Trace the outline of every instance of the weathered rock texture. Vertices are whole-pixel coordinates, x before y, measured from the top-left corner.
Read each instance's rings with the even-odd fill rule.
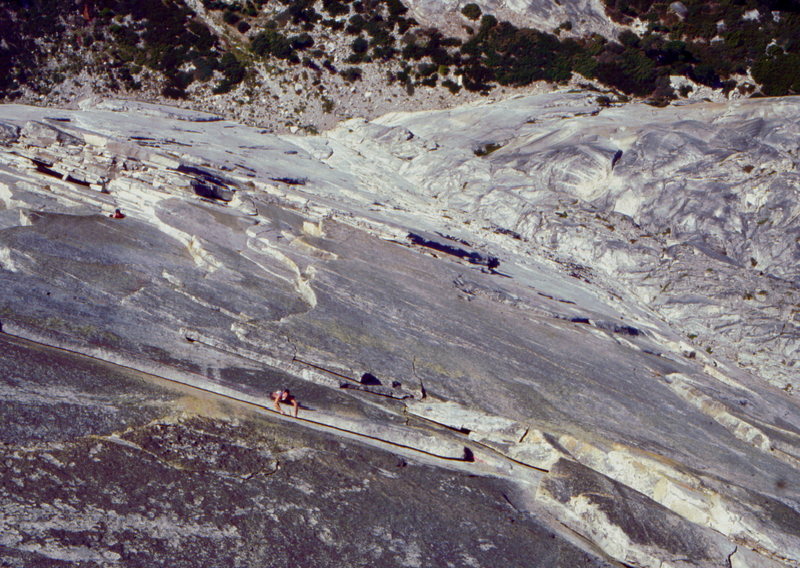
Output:
[[[606,15],[604,3],[600,0],[573,0],[565,2],[550,2],[539,0],[485,0],[477,3],[483,12],[496,15],[514,22],[524,24],[533,28],[548,31],[554,30],[569,22],[568,28],[578,35],[588,35],[592,33],[598,33],[607,37],[613,37],[618,30],[618,26]],[[450,0],[412,0],[408,3],[415,17],[428,25],[441,26],[443,17],[457,11],[470,2],[454,2]]]
[[[798,101],[758,100],[727,106],[598,108],[594,93],[557,93],[441,112],[388,116],[374,122],[351,121],[320,137],[276,137],[205,115],[132,103],[69,111],[0,106],[4,137],[0,152],[0,318],[5,332],[153,374],[147,386],[132,372],[7,339],[4,344],[5,465],[3,546],[18,565],[78,560],[134,566],[166,557],[184,565],[286,563],[302,548],[305,566],[343,565],[567,566],[623,563],[630,566],[793,566],[800,563],[800,413],[792,395],[797,347],[794,187]],[[281,385],[295,391],[305,407],[291,425],[254,414]],[[186,384],[188,396],[230,401],[196,417],[162,381]],[[128,217],[107,217],[117,207]]]
[[[0,556],[5,567],[53,566],[265,566],[489,566],[496,562],[519,566],[614,566],[610,562],[563,539],[536,519],[514,510],[504,497],[514,491],[510,482],[409,462],[398,456],[274,421],[208,397],[197,397],[149,383],[135,373],[0,337],[2,347],[4,443],[0,458],[4,470],[0,484]]]

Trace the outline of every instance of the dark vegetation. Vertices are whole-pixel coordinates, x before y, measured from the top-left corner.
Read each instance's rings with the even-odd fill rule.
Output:
[[[642,37],[626,30],[614,41],[598,36],[578,38],[561,37],[573,27],[565,21],[553,33],[518,27],[481,12],[477,4],[466,4],[461,11],[471,33],[465,41],[419,25],[399,0],[270,0],[248,0],[230,3],[219,0],[203,0],[204,6],[242,38],[240,49],[226,45],[180,0],[11,0],[0,13],[0,97],[14,98],[23,84],[43,92],[83,66],[106,76],[108,89],[138,89],[140,72],[149,69],[163,79],[163,96],[184,98],[189,84],[214,80],[213,92],[226,93],[246,79],[251,61],[257,58],[279,64],[300,65],[314,73],[340,74],[345,81],[358,81],[364,72],[357,65],[373,62],[394,62],[387,72],[387,80],[404,84],[409,93],[420,87],[444,86],[455,94],[461,89],[483,92],[495,85],[523,86],[539,80],[566,82],[575,71],[625,94],[647,97],[656,104],[690,94],[688,88],[676,94],[669,85],[669,75],[682,75],[704,85],[726,89],[737,86],[730,76],[751,70],[764,95],[800,94],[800,3],[793,0],[684,0],[685,11],[670,9],[670,2],[649,0],[604,0],[610,17],[627,24],[637,17],[649,25]],[[315,38],[319,32],[352,36],[349,66],[337,69]],[[54,73],[38,73],[50,55],[37,38],[47,38],[55,45],[74,52],[76,64]],[[86,49],[97,57],[86,57]]]
[[[185,97],[185,90],[194,80],[209,80],[215,68],[225,72],[226,80],[230,81],[237,73],[230,60],[225,61],[226,69],[222,68],[221,54],[217,40],[205,24],[195,18],[193,12],[181,2],[158,0],[97,0],[91,3],[83,3],[84,30],[104,40],[113,61],[130,72],[145,67],[162,73],[166,80],[162,95],[176,98]]]
[[[72,72],[78,73],[83,65],[93,67],[92,71],[106,77],[106,86],[111,90],[140,88],[133,75],[145,68],[160,72],[165,79],[163,94],[170,97],[185,97],[185,88],[195,80],[208,81],[216,68],[222,71],[227,82],[233,82],[243,74],[230,60],[223,61],[218,40],[184,3],[176,0],[107,0],[81,1],[30,0],[9,2],[0,13],[0,89],[0,95],[14,97],[23,83],[42,91],[64,77],[53,77],[51,81],[36,75],[47,57],[46,50],[35,42],[37,38],[51,41],[57,50],[77,52],[80,48],[95,53],[95,58],[77,57]]]
[[[800,2],[793,0],[682,0],[685,10],[684,18],[669,8],[671,2],[657,2],[653,0],[604,0],[608,14],[617,22],[628,23],[637,18],[648,23],[648,31],[636,42],[627,42],[626,49],[635,49],[653,62],[657,80],[666,68],[675,74],[685,75],[702,84],[729,89],[735,85],[729,81],[731,75],[752,70],[753,77],[761,86],[761,94],[775,96],[800,93]],[[645,68],[637,67],[645,75]]]
[[[469,3],[464,6],[461,11],[462,15],[471,20],[476,21],[481,17],[482,13],[481,9],[477,4],[473,3]]]

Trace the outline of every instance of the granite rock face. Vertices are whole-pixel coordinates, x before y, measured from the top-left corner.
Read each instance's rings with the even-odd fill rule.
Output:
[[[208,397],[199,397],[152,383],[136,373],[2,337],[3,419],[15,420],[28,408],[24,429],[3,431],[0,550],[3,566],[151,566],[155,563],[177,566],[328,566],[336,564],[351,566],[487,566],[497,562],[519,566],[614,566],[602,557],[564,540],[536,519],[514,510],[502,496],[514,490],[512,482],[408,462],[399,456],[285,424]],[[50,391],[39,401],[32,401],[34,392]],[[58,384],[49,376],[58,368]]]
[[[4,332],[3,461],[4,554],[19,566],[77,561],[134,566],[167,557],[180,565],[292,563],[300,549],[306,565],[489,566],[794,566],[800,563],[800,412],[792,394],[797,348],[794,190],[797,100],[765,100],[664,109],[636,106],[600,109],[593,93],[555,93],[433,113],[390,115],[373,122],[351,121],[319,137],[279,137],[204,115],[131,102],[88,103],[79,112],[0,106],[2,130],[14,133],[0,149],[0,320]],[[273,413],[268,392],[290,387],[303,404],[298,420]],[[126,218],[108,217],[118,207]]]
[[[540,30],[554,30],[566,22],[570,23],[570,29],[581,35],[596,33],[612,38],[619,27],[606,15],[604,3],[600,0],[571,0],[567,2],[548,2],[540,0],[487,0],[477,3],[483,12],[496,15]],[[408,3],[415,18],[430,25],[441,25],[442,14],[459,11],[469,2],[454,2],[447,0],[413,0]]]

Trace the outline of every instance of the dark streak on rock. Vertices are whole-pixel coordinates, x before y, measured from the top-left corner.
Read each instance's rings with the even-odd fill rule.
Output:
[[[641,333],[639,329],[631,326],[608,321],[595,321],[594,324],[597,328],[619,334],[633,336],[639,336]]]
[[[611,165],[611,169],[613,170],[615,166],[621,158],[623,155],[623,151],[621,150],[617,150],[614,155],[612,159]]]
[[[415,245],[424,247],[451,255],[462,259],[472,264],[485,266],[492,271],[500,266],[500,261],[495,257],[481,254],[475,251],[468,251],[458,247],[425,238],[415,233],[409,233],[407,238]]]
[[[372,373],[367,372],[363,373],[360,380],[361,384],[371,386],[381,386],[382,384],[380,380]]]
[[[307,181],[307,178],[299,178],[281,177],[276,178],[269,178],[273,181],[284,183],[288,185],[306,185]]]
[[[32,163],[36,166],[36,171],[55,178],[60,180],[63,179],[63,175],[60,173],[50,168],[54,165],[34,158],[29,158]]]
[[[68,175],[65,181],[66,181],[89,188],[91,185],[90,183],[84,180],[78,179],[72,176],[73,175]]]

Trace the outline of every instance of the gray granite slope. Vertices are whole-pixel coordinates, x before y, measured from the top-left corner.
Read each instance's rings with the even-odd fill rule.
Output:
[[[0,413],[4,422],[0,485],[0,556],[3,567],[66,566],[332,566],[467,566],[501,564],[516,566],[616,566],[598,554],[571,543],[531,517],[514,510],[503,496],[513,491],[508,482],[422,465],[397,455],[270,420],[252,410],[148,380],[127,370],[0,336],[3,396]]]
[[[265,561],[276,539],[275,566],[290,561],[293,549],[303,547],[306,566],[348,565],[569,566],[618,562],[631,566],[793,566],[800,562],[800,412],[787,387],[795,361],[776,361],[796,350],[796,326],[784,317],[794,291],[789,240],[769,223],[755,224],[768,249],[735,228],[765,212],[738,210],[775,178],[794,176],[786,124],[794,101],[658,110],[633,106],[599,112],[591,93],[563,93],[432,114],[388,116],[374,123],[353,121],[322,137],[285,139],[191,113],[153,117],[154,109],[88,107],[49,125],[38,108],[0,107],[6,133],[0,154],[0,321],[3,331],[38,343],[4,339],[3,435],[13,476],[4,476],[5,554],[18,565],[74,560],[135,566],[164,555],[180,565],[245,565]],[[288,385],[304,403],[297,421],[269,412],[268,392]],[[739,166],[747,135],[762,163],[757,183],[725,178]],[[289,448],[298,479],[266,474],[278,461],[273,437]],[[164,390],[166,384],[185,384],[191,397],[215,401],[213,413]],[[44,522],[42,509],[49,500],[83,510]],[[752,288],[757,316],[729,300]],[[395,478],[398,455],[414,476],[392,487]],[[342,509],[332,485],[357,487]],[[123,518],[113,499],[129,500],[136,511]],[[754,356],[736,361],[716,353],[740,349]],[[46,344],[91,356],[92,360],[46,350]],[[756,339],[781,324],[784,329],[770,341]],[[703,344],[711,329],[721,329],[715,344]],[[763,169],[780,162],[783,169],[772,177]],[[107,216],[118,206],[128,215],[122,220]],[[89,519],[108,528],[90,535]],[[685,334],[700,320],[696,343]],[[749,372],[769,356],[763,374]],[[27,478],[52,480],[27,486]]]

